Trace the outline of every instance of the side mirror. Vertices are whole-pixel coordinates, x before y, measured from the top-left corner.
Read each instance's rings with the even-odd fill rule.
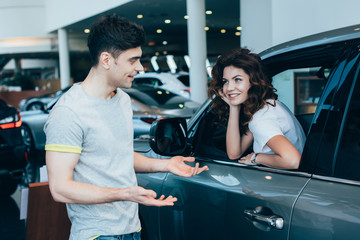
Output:
[[[167,119],[161,119],[154,122],[151,127],[149,135],[150,135],[150,145],[154,152],[161,155],[170,156],[174,156],[183,154],[186,148],[187,136],[187,124],[185,118],[171,118]]]

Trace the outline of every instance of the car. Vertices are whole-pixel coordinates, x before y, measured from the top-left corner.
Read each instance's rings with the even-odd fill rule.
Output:
[[[134,77],[133,85],[135,86],[144,85],[157,87],[161,89],[167,90],[174,93],[182,96],[188,98],[190,98],[190,89],[189,85],[185,85],[181,80],[183,80],[179,74],[175,74],[164,72],[148,72],[144,73],[140,73]],[[181,79],[180,81],[177,77],[180,77]],[[185,82],[186,84],[186,79]]]
[[[18,109],[20,111],[39,110],[45,107],[49,103],[53,100],[53,98],[59,97],[64,93],[71,87],[69,86],[61,90],[46,94],[40,95],[41,96],[31,97],[23,99],[19,102]]]
[[[319,96],[319,100],[300,102],[310,108],[293,109],[307,134],[306,141],[299,168],[295,170],[281,170],[260,165],[252,166],[229,160],[226,153],[226,126],[213,123],[217,117],[211,110],[212,102],[208,99],[188,122],[182,118],[174,118],[157,120],[152,124],[149,141],[140,139],[134,141],[135,150],[149,157],[168,158],[175,155],[194,156],[195,162],[191,166],[198,162],[200,167],[207,165],[210,170],[189,178],[180,177],[170,173],[137,173],[138,184],[147,189],[153,189],[158,195],[173,196],[178,199],[173,207],[156,208],[140,205],[139,213],[142,224],[142,239],[317,239],[358,239],[360,223],[360,58],[360,25],[306,37],[271,48],[261,54],[265,68],[274,83],[283,75],[285,84],[300,71],[307,81],[322,82],[322,87],[314,86],[322,90],[320,94],[306,89],[296,89],[311,95],[302,95],[294,99],[314,99],[311,94]],[[159,144],[164,135],[162,129],[168,124],[176,138],[167,148],[159,148]]]
[[[156,109],[160,109],[161,113],[169,115],[178,116],[182,116],[186,118],[190,118],[197,110],[201,104],[195,102],[188,98],[178,95],[172,91],[161,89],[163,88],[158,87],[142,85],[134,85],[133,87],[126,89],[122,89],[129,94],[131,98],[135,99],[146,105]],[[137,109],[133,107],[133,110],[137,110]]]
[[[22,122],[20,115],[17,111],[15,107],[9,106],[0,98],[0,196],[8,196],[14,193],[17,188],[18,184],[22,181],[26,166],[27,162],[27,157],[26,148],[22,140],[21,129]]]

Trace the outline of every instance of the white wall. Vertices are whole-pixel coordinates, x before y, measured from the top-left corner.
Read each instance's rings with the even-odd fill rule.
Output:
[[[295,99],[294,90],[294,73],[291,69],[281,73],[273,77],[273,86],[277,89],[278,99],[284,103],[293,113],[295,108],[294,97]]]
[[[242,46],[246,46],[256,52],[260,52],[272,46],[291,40],[313,34],[360,23],[360,16],[359,12],[360,6],[360,1],[356,0],[261,0],[240,0],[241,16],[241,24],[243,28],[241,36],[241,40]]]
[[[303,0],[272,0],[273,24],[273,44],[277,44],[301,37],[310,35],[347,26],[355,25],[360,23],[360,15],[359,11],[360,7],[360,0]]]
[[[240,0],[240,23],[242,28],[241,35],[241,46],[249,48],[251,51],[258,52],[258,49],[265,49],[272,44],[272,9],[272,0]]]
[[[46,0],[46,31],[51,32],[63,27],[98,14],[124,4],[133,0],[108,0],[104,1],[94,0]]]
[[[47,35],[45,29],[45,0],[0,0],[0,39],[4,39],[26,37],[43,37]]]

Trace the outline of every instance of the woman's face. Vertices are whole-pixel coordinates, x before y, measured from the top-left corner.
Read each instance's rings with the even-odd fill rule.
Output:
[[[250,78],[249,75],[247,75],[243,69],[234,67],[235,66],[229,66],[224,68],[223,75],[223,92],[225,96],[229,101],[231,105],[239,105],[245,102],[248,98],[248,91],[251,86],[250,82]]]

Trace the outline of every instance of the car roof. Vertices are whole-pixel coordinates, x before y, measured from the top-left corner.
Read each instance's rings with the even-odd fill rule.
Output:
[[[351,26],[337,29],[316,34],[304,37],[277,45],[259,53],[259,54],[263,60],[269,58],[273,56],[282,54],[306,48],[333,43],[342,42],[354,39],[360,38],[360,24]]]
[[[339,58],[344,52],[345,48],[355,42],[359,41],[360,37],[360,24],[348,27],[325,32],[301,38],[278,45],[264,51],[259,54],[262,58],[265,71],[269,78],[287,69],[304,68],[312,67],[316,66],[324,69],[329,68],[331,69]]]

